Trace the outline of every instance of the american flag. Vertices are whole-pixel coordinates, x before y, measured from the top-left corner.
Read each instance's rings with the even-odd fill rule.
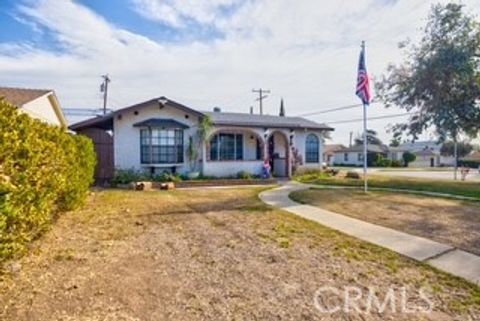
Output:
[[[361,99],[363,104],[368,105],[371,100],[371,93],[369,81],[369,77],[366,69],[365,56],[365,47],[362,43],[362,49],[360,53],[358,68],[357,80],[356,95]]]

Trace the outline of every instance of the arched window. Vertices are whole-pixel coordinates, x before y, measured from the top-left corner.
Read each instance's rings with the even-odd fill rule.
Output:
[[[319,139],[316,135],[312,134],[309,134],[306,138],[306,144],[305,159],[306,163],[318,163],[319,161]]]

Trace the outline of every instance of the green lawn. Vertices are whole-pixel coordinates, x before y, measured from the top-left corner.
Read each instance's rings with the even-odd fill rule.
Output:
[[[401,177],[375,176],[373,175],[368,177],[369,186],[379,188],[389,188],[442,193],[472,197],[476,198],[480,200],[480,183],[474,182],[451,181]],[[352,179],[337,177],[332,177],[325,174],[308,174],[296,177],[299,182],[323,185],[356,186],[363,186],[363,179]]]

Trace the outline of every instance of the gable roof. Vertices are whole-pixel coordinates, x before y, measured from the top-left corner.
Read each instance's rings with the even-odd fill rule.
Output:
[[[204,114],[198,111],[169,99],[163,96],[155,98],[145,101],[117,110],[105,115],[97,116],[71,125],[68,127],[72,130],[79,130],[92,127],[99,128],[107,130],[109,129],[113,129],[113,118],[117,115],[123,113],[140,109],[144,108],[156,103],[163,105],[167,105],[193,114],[199,116],[204,116]]]
[[[467,161],[480,161],[480,151],[478,151],[471,153],[471,154],[464,157],[460,160]]]
[[[332,131],[334,129],[326,125],[318,123],[299,117],[289,117],[268,115],[264,115],[244,113],[222,112],[202,112],[211,117],[213,124],[218,125],[236,126],[245,127],[274,127],[281,128],[304,129],[319,129]]]
[[[113,129],[113,117],[122,113],[147,107],[154,103],[169,106],[191,113],[200,117],[206,116],[210,116],[214,125],[221,126],[256,127],[271,127],[280,128],[303,129],[317,129],[334,131],[334,129],[324,124],[320,124],[300,117],[287,117],[268,115],[263,115],[244,113],[222,112],[201,112],[169,99],[163,96],[155,98],[136,104],[120,109],[103,116],[99,116],[74,124],[69,127],[72,130],[80,130],[89,127],[96,127],[106,129]]]
[[[342,144],[325,144],[324,147],[324,153],[333,153],[339,151],[343,151],[347,147]]]
[[[417,141],[413,142],[408,142],[400,144],[399,147],[409,151],[412,152],[420,151],[422,150],[429,149],[437,151],[440,151],[441,147],[441,144],[435,141]]]
[[[434,156],[439,155],[439,153],[433,150],[429,149],[424,149],[426,150],[422,150],[414,152],[415,155],[420,156]]]
[[[58,120],[61,127],[67,128],[67,121],[64,115],[60,104],[56,96],[54,91],[49,89],[34,89],[24,88],[4,87],[0,87],[0,98],[2,97],[9,103],[19,108],[24,109],[24,105],[46,95],[49,101]],[[41,115],[37,114],[34,118],[42,119]],[[29,112],[31,116],[34,112]]]
[[[54,90],[38,89],[17,88],[9,87],[0,87],[0,97],[3,97],[8,102],[18,107],[21,107],[27,103],[47,94]]]
[[[380,145],[368,144],[367,146],[367,150],[368,152],[377,153],[387,153],[388,151],[388,147],[384,145]],[[356,145],[337,151],[338,152],[363,152],[364,146],[362,145]]]

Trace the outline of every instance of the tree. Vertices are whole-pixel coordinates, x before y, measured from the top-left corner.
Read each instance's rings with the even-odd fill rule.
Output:
[[[469,154],[470,154],[473,149],[473,146],[467,142],[458,142],[457,145],[457,156],[459,157],[463,157]],[[440,151],[442,155],[447,156],[454,156],[454,142],[452,141],[448,141],[444,143],[443,144]]]
[[[402,158],[404,162],[406,168],[407,166],[408,168],[409,163],[414,162],[416,159],[416,155],[408,151],[407,151],[403,153]]]
[[[195,172],[196,167],[200,157],[203,144],[206,143],[212,129],[213,125],[211,118],[208,115],[203,117],[200,121],[200,123],[196,133],[196,137],[190,136],[188,144],[186,154],[187,152],[187,157],[190,164],[190,168],[192,172]]]
[[[390,144],[390,147],[396,147],[400,146],[401,142],[400,138],[395,136],[391,139],[389,146]]]
[[[279,116],[284,117],[285,117],[285,114],[284,101],[282,97],[280,104],[280,107]]]
[[[390,65],[387,72],[376,85],[379,97],[387,107],[397,106],[408,111],[411,115],[409,120],[405,123],[396,125],[393,130],[398,133],[403,132],[415,139],[425,130],[433,127],[439,135],[440,141],[445,141],[448,137],[455,142],[461,133],[475,138],[480,130],[480,25],[471,15],[464,13],[464,6],[460,4],[450,3],[445,5],[441,4],[432,6],[431,12],[420,43],[415,45],[408,41],[399,46],[407,52],[407,59],[400,66]]]
[[[378,138],[378,134],[375,130],[367,129],[367,143],[370,145],[381,145],[384,143]],[[354,144],[358,146],[359,145],[363,145],[363,136],[359,135],[354,139]]]

